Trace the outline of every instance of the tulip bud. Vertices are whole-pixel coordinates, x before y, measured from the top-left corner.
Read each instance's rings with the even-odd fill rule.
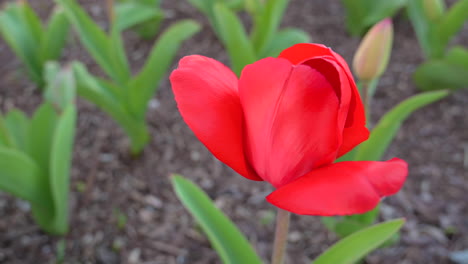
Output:
[[[391,52],[393,37],[393,25],[391,19],[388,18],[381,21],[375,25],[369,30],[360,44],[355,54],[353,61],[353,68],[358,78],[362,81],[370,81],[379,77],[384,71],[388,63]]]
[[[422,1],[424,13],[429,20],[434,22],[440,19],[443,15],[445,11],[445,2],[442,0],[424,0]]]

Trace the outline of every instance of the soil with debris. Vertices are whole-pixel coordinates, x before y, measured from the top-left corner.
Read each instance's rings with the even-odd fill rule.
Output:
[[[216,254],[192,218],[179,202],[171,188],[169,177],[170,173],[180,173],[200,185],[247,236],[267,264],[271,252],[275,209],[263,198],[273,190],[268,184],[251,182],[238,175],[213,157],[196,138],[183,121],[176,107],[168,80],[164,79],[148,110],[147,118],[153,139],[139,158],[129,156],[127,139],[115,122],[93,105],[81,99],[78,100],[79,114],[70,190],[70,233],[63,238],[46,235],[32,221],[29,204],[4,193],[0,193],[0,263],[56,263],[64,253],[63,263],[152,263],[176,264],[221,263]],[[403,125],[386,156],[404,158],[410,165],[410,175],[403,189],[396,195],[385,200],[382,206],[381,220],[404,217],[407,221],[401,233],[401,242],[395,246],[376,251],[367,258],[366,263],[450,263],[449,254],[454,251],[468,249],[468,111],[468,90],[464,89],[413,114]],[[373,105],[372,120],[376,120],[394,105],[417,92],[410,75],[423,58],[413,31],[405,15],[395,18],[394,50],[388,70],[382,78]],[[297,0],[291,1],[282,25],[297,27],[309,32],[314,42],[326,44],[342,55],[350,62],[359,42],[359,38],[349,37],[344,28],[344,10],[339,1]],[[0,39],[0,108],[5,111],[15,107],[31,113],[41,101],[40,93],[21,71],[21,64],[4,42]],[[288,250],[287,264],[308,263],[336,240],[335,236],[326,230],[318,217],[293,215]],[[202,24],[203,30],[183,45],[171,68],[175,68],[179,57],[190,54],[201,54],[226,62],[228,57],[203,16],[185,1],[162,1],[168,15],[163,28],[180,19],[193,18]],[[137,71],[144,61],[153,42],[140,39],[135,33],[126,32],[125,40],[132,67]],[[78,59],[86,63],[94,73],[102,74],[74,35],[65,52],[64,61]],[[104,1],[80,1],[100,24],[106,25]],[[30,1],[42,17],[47,17],[53,6],[52,0]],[[468,31],[466,26],[455,42],[468,44]],[[59,245],[65,246],[64,252],[58,249]]]

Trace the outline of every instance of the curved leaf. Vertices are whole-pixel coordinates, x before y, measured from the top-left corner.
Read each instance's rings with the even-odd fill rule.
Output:
[[[379,121],[376,126],[372,129],[371,134],[368,140],[359,145],[357,152],[354,158],[355,161],[369,160],[374,161],[380,160],[391,142],[401,126],[402,122],[412,113],[416,110],[431,103],[441,99],[450,93],[447,91],[437,91],[433,92],[427,92],[415,95],[405,100],[386,113]]]
[[[271,0],[266,2],[262,12],[254,14],[254,26],[251,37],[251,41],[254,48],[257,54],[265,48],[273,39],[277,31],[284,13],[287,6],[288,2],[287,0]]]
[[[195,184],[179,175],[172,175],[172,184],[178,197],[200,225],[208,237],[211,243],[222,259],[223,263],[232,264],[247,263],[251,264],[262,263],[260,259],[247,240],[233,223],[218,209],[215,206],[209,197]]]
[[[68,228],[68,200],[69,188],[70,166],[71,161],[75,130],[76,114],[76,110],[73,104],[70,104],[64,111],[59,118],[54,134],[51,148],[49,181],[54,207],[54,216],[53,223],[51,223],[52,230],[51,231],[58,234],[63,234],[67,232]]]
[[[453,36],[462,28],[465,22],[468,18],[468,0],[459,0],[450,8],[442,19],[442,21],[437,26],[437,35],[442,47],[445,47]]]
[[[306,43],[311,42],[310,36],[306,32],[299,29],[292,28],[289,28],[278,31],[270,42],[268,46],[265,46],[265,49],[260,52],[258,58],[273,57],[277,57],[280,53],[282,51],[287,48],[299,43]]]
[[[404,224],[404,219],[397,219],[378,224],[362,230],[351,235],[341,240],[328,249],[317,258],[312,264],[352,264],[364,257],[394,235]]]
[[[468,70],[460,66],[452,64],[445,60],[431,60],[424,63],[417,68],[413,76],[415,83],[421,90],[425,90],[456,89],[468,87]]]
[[[220,3],[215,5],[214,12],[216,23],[221,34],[221,39],[227,50],[231,61],[233,71],[239,76],[242,69],[248,64],[255,62],[257,58],[255,54],[254,49],[239,18],[230,10],[222,4]]]
[[[40,204],[43,203],[47,203],[47,199],[43,194],[40,183],[41,179],[40,175],[41,170],[34,160],[33,160],[20,151],[0,147],[0,189],[10,193],[17,197],[24,199],[31,202]]]
[[[164,32],[152,48],[150,55],[144,66],[138,74],[131,80],[129,85],[130,103],[131,108],[134,115],[139,118],[144,118],[146,111],[148,102],[154,94],[157,88],[159,82],[168,70],[182,42],[189,38],[200,30],[200,25],[191,20],[184,20],[173,25]]]
[[[118,4],[115,8],[116,18],[115,25],[119,31],[123,31],[130,28],[155,18],[163,16],[162,12],[154,6],[150,5],[142,4],[137,3],[139,2],[126,2],[128,3],[122,3]]]
[[[60,56],[63,49],[66,43],[70,26],[64,10],[60,8],[56,8],[49,19],[49,21],[40,44],[40,51],[38,55],[41,56],[41,63],[43,64],[49,60],[57,60]]]

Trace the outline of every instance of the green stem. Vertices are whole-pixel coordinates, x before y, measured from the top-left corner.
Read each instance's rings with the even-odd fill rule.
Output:
[[[131,148],[131,153],[134,157],[139,155],[150,140],[150,135],[146,124],[143,120],[142,122],[135,122],[126,127],[126,129],[125,129],[127,133],[130,138]]]
[[[290,212],[278,208],[277,214],[275,235],[274,246],[271,264],[283,264],[285,256],[287,243],[288,234],[290,218]]]
[[[369,87],[369,83],[367,82],[362,82],[361,92],[362,98],[362,100],[364,107],[366,115],[366,117],[369,121],[370,115],[370,100]]]

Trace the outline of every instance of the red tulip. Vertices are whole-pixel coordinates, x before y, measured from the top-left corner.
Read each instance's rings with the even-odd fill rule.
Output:
[[[394,194],[403,186],[407,173],[407,163],[396,158],[386,162],[362,161],[332,163],[338,158],[368,138],[369,133],[365,125],[365,114],[360,97],[351,73],[344,59],[327,47],[315,44],[298,44],[283,51],[278,58],[265,58],[245,67],[239,80],[231,70],[216,60],[196,55],[184,57],[170,78],[178,107],[185,121],[201,141],[217,158],[248,179],[269,182],[276,188],[266,199],[273,205],[297,214],[320,215],[346,215],[366,212],[374,208],[382,197]]]

